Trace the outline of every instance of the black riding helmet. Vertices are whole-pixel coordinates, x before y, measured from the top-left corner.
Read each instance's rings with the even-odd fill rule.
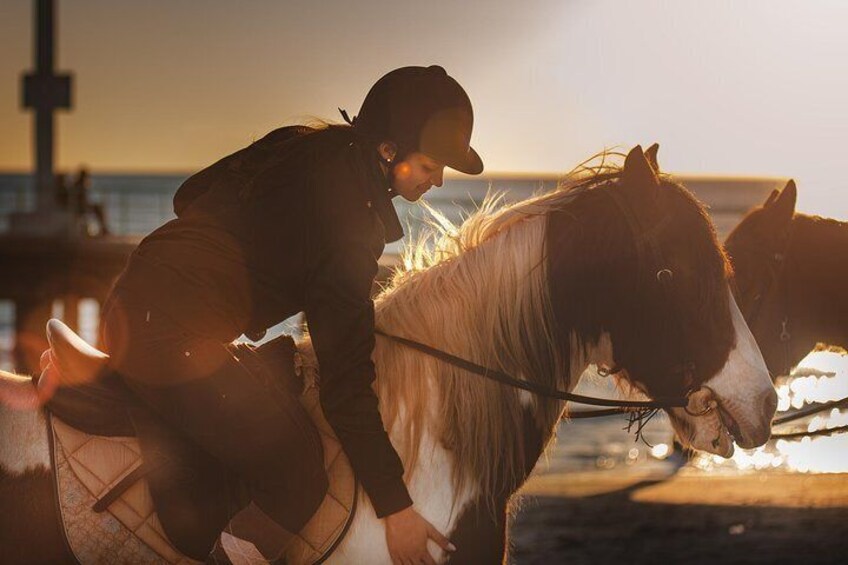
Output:
[[[425,67],[403,67],[390,72],[377,81],[368,93],[357,116],[350,121],[357,131],[378,142],[393,141],[401,153],[419,151],[458,171],[469,174],[480,174],[483,170],[483,163],[476,151],[469,146],[473,125],[473,112],[471,102],[462,87],[439,66]],[[347,119],[346,112],[341,113]]]

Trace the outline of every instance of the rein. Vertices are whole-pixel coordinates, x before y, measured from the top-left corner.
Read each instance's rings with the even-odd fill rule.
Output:
[[[484,377],[490,380],[529,392],[543,397],[580,403],[587,405],[613,407],[612,409],[594,411],[588,412],[596,416],[605,416],[634,409],[658,409],[688,406],[688,397],[678,398],[667,398],[645,401],[631,401],[591,397],[575,394],[558,389],[550,388],[531,382],[520,380],[498,370],[490,369],[422,343],[402,337],[389,334],[376,328],[374,333],[404,346],[418,351],[457,367]],[[578,417],[594,417],[587,414]]]

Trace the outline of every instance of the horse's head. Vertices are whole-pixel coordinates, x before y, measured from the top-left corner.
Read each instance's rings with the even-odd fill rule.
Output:
[[[776,395],[759,351],[727,287],[730,269],[704,209],[686,189],[658,173],[655,145],[645,153],[637,146],[627,156],[622,170],[597,176],[589,182],[594,185],[565,209],[552,213],[548,228],[548,261],[552,300],[560,328],[574,336],[583,347],[594,345],[607,336],[612,346],[611,364],[621,368],[623,378],[652,398],[689,398],[689,407],[667,409],[680,440],[692,447],[725,456],[733,452],[731,433],[742,447],[761,445],[769,437],[770,425],[776,406]]]
[[[788,314],[785,294],[784,268],[797,195],[795,183],[790,180],[781,192],[773,191],[763,206],[750,212],[729,235],[725,243],[725,247],[733,262],[736,299],[762,351],[768,366],[774,373],[787,373],[791,362],[787,357],[787,343],[780,337],[787,335],[783,322]]]

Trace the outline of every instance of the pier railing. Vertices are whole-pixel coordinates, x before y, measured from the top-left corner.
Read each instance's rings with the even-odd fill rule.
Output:
[[[144,235],[174,217],[172,209],[172,197],[185,176],[157,175],[94,175],[89,193],[90,202],[102,203],[110,231],[116,235]],[[34,210],[35,205],[35,192],[32,188],[32,181],[30,175],[0,175],[0,232],[8,230],[9,224],[8,215],[13,212],[22,212]]]
[[[187,175],[116,175],[94,175],[89,193],[91,201],[103,204],[110,231],[117,235],[144,235],[174,217],[172,209],[172,197]],[[783,187],[782,179],[766,178],[741,178],[681,175],[677,178],[694,192],[698,198],[707,204],[720,236],[725,236],[746,211],[764,200],[772,189]],[[508,191],[507,200],[526,198],[535,192],[554,188],[558,179],[554,176],[534,179],[500,176],[483,179],[447,179],[443,187],[434,189],[426,196],[427,202],[455,221],[460,220],[463,212],[471,212],[482,200],[488,191]],[[12,212],[32,210],[35,205],[35,196],[30,175],[0,175],[0,233],[8,228],[7,215]],[[425,214],[421,209],[398,198],[395,202],[403,223],[412,227],[412,233],[418,229]]]

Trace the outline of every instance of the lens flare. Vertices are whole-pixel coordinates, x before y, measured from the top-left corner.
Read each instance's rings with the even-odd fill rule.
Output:
[[[410,178],[412,174],[411,166],[405,162],[401,162],[396,165],[393,170],[393,173],[396,179],[401,180],[405,180]]]

